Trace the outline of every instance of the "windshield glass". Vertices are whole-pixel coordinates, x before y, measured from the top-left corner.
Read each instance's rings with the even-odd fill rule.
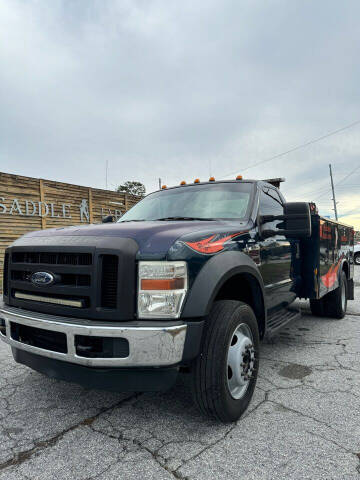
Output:
[[[187,186],[166,190],[162,190],[149,195],[124,214],[119,221],[148,220],[192,218],[199,219],[244,219],[248,216],[251,202],[250,201],[253,190],[253,184],[244,182],[238,183],[221,183]]]

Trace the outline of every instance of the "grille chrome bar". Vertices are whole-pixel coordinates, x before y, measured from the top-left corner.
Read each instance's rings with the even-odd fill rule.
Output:
[[[83,308],[84,304],[84,300],[73,300],[49,297],[39,295],[35,295],[19,292],[14,293],[15,298],[26,300],[30,300],[38,302],[45,303],[60,305],[74,307],[79,308]]]

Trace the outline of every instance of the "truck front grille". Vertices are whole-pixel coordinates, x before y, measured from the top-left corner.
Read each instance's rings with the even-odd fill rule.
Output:
[[[62,273],[58,274],[58,278],[55,285],[72,286],[78,287],[85,286],[90,286],[91,282],[91,276],[89,275],[69,273]],[[30,270],[13,270],[11,273],[11,279],[28,283],[31,283],[31,277],[33,272]]]
[[[115,240],[106,237],[102,239],[98,238],[71,239],[66,245],[55,244],[59,239],[49,237],[49,245],[13,245],[7,249],[4,268],[4,301],[8,305],[41,313],[79,318],[112,321],[133,320],[135,313],[136,277],[136,253],[138,248],[133,240],[120,238]],[[67,243],[67,237],[61,241]]]
[[[12,263],[36,264],[55,265],[73,265],[86,266],[92,264],[92,255],[89,253],[64,253],[42,252],[25,252],[22,251],[18,252],[14,252],[12,255]]]
[[[3,291],[5,296],[9,295],[8,294],[8,270],[9,258],[9,254],[7,253],[5,253],[4,263],[3,280]]]
[[[114,255],[102,255],[102,267],[101,290],[101,306],[105,308],[110,308],[115,309],[117,305],[117,298],[118,276],[118,257]]]

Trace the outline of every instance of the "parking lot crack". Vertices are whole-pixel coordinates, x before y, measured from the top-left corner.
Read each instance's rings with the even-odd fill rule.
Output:
[[[0,465],[0,472],[10,467],[14,466],[18,466],[25,462],[33,456],[46,449],[54,446],[68,433],[80,427],[85,426],[91,426],[98,417],[103,414],[119,406],[125,402],[133,398],[135,398],[140,394],[135,394],[120,401],[106,408],[102,408],[98,413],[90,417],[86,418],[82,420],[78,423],[67,428],[63,430],[53,437],[47,440],[35,442],[32,448],[15,454],[14,457],[6,461]]]
[[[277,405],[285,410],[289,411],[289,412],[297,414],[305,418],[312,420],[317,423],[321,425],[323,425],[332,430],[338,433],[341,433],[331,425],[317,418],[310,415],[304,413],[300,411],[289,407],[281,403],[271,399],[267,400],[273,404]]]
[[[306,431],[308,434],[321,439],[327,442],[329,442],[333,444],[347,453],[357,456],[358,456],[356,453],[345,447],[334,440],[327,437],[321,435],[312,431],[306,430]]]

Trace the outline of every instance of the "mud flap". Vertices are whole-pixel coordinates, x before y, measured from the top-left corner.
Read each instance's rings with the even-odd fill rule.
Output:
[[[350,279],[348,279],[348,287],[347,291],[348,295],[348,300],[354,300],[354,282],[352,278]]]

